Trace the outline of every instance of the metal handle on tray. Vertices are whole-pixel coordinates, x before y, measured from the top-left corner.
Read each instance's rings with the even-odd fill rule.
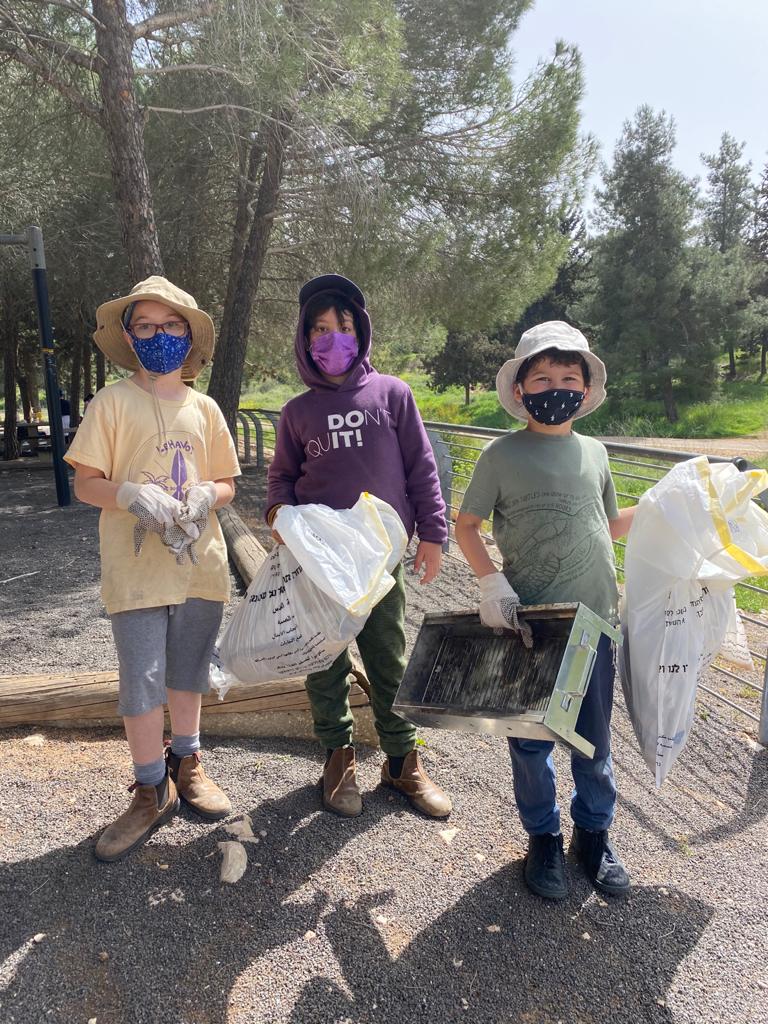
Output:
[[[588,685],[597,655],[597,649],[589,644],[588,640],[582,640],[578,646],[578,650],[587,650],[587,664],[576,689],[564,691],[567,696],[583,696]]]

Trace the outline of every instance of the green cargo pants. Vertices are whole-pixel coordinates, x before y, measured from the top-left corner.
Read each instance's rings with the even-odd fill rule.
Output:
[[[416,728],[392,712],[391,707],[406,667],[404,622],[405,594],[403,565],[399,565],[393,573],[396,584],[374,608],[356,641],[371,688],[371,700],[375,725],[384,752],[395,757],[406,756],[415,746]],[[352,743],[353,718],[349,703],[351,660],[345,649],[328,669],[308,676],[305,684],[310,699],[316,735],[326,748],[335,749]]]

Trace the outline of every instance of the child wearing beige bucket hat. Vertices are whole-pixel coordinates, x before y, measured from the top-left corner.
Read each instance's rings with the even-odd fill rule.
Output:
[[[605,398],[606,369],[581,332],[567,323],[552,320],[525,331],[513,355],[497,373],[498,400],[511,415],[525,422],[525,429],[512,431],[492,441],[480,455],[456,521],[456,539],[480,582],[480,620],[494,628],[518,628],[517,606],[581,601],[613,625],[618,621],[618,595],[612,541],[628,532],[634,509],[618,509],[606,449],[599,440],[574,433],[571,422],[592,412]],[[573,822],[572,851],[595,887],[611,896],[628,892],[629,877],[607,833],[614,816],[616,793],[610,750],[610,721],[613,695],[614,661],[611,641],[603,635],[575,729],[596,747],[592,759],[573,752],[571,766],[575,786],[570,809]],[[531,891],[547,899],[562,899],[568,894],[551,742],[509,738],[515,796],[522,824],[530,836],[524,876]],[[503,560],[501,573],[490,559],[480,533],[483,522],[491,518],[494,538]]]
[[[232,501],[235,477],[240,473],[236,451],[221,411],[213,400],[187,386],[211,360],[215,339],[213,323],[192,297],[164,278],[156,275],[136,285],[128,294],[104,303],[97,309],[94,341],[114,365],[134,372],[97,392],[65,458],[74,468],[76,497],[101,509],[99,528],[103,597],[111,622],[119,663],[119,712],[123,717],[135,775],[131,806],[101,834],[94,852],[99,861],[117,861],[145,842],[153,831],[176,814],[180,799],[206,820],[217,820],[232,811],[227,795],[207,777],[201,765],[199,732],[202,694],[208,691],[209,661],[230,589],[226,547],[214,509]],[[163,750],[164,704],[168,704],[172,736],[170,748]]]

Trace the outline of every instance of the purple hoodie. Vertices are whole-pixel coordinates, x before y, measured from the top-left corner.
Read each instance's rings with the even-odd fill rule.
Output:
[[[310,390],[290,400],[283,408],[278,427],[275,455],[268,472],[267,513],[276,504],[322,503],[336,509],[352,507],[365,490],[390,503],[400,515],[410,539],[415,527],[421,540],[442,543],[447,537],[445,508],[432,449],[410,388],[398,378],[379,374],[370,364],[371,324],[366,310],[356,305],[362,334],[358,355],[345,380],[339,385],[327,381],[315,366],[306,348],[304,314],[301,309],[295,340],[295,353],[299,374]]]

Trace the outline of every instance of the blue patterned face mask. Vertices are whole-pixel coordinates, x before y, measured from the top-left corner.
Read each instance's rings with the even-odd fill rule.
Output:
[[[522,393],[522,400],[526,409],[535,421],[543,425],[558,425],[564,423],[576,413],[584,400],[585,392],[566,388],[557,388],[533,394]]]
[[[138,339],[135,334],[129,330],[135,353],[141,364],[149,373],[164,375],[172,372],[182,366],[191,348],[191,339],[188,333],[179,337],[159,331],[150,339]]]

